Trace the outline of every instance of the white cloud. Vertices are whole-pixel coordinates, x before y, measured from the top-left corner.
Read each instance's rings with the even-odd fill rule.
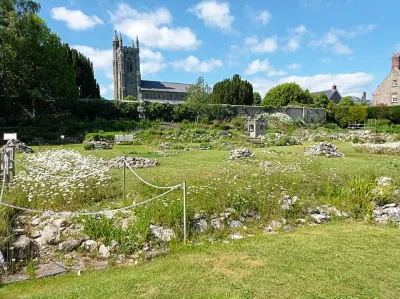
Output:
[[[245,74],[251,75],[254,74],[261,72],[265,72],[271,69],[271,67],[269,64],[269,60],[267,59],[261,61],[257,59],[250,63],[245,71]]]
[[[172,66],[176,68],[185,70],[187,72],[201,72],[206,73],[210,72],[219,67],[222,67],[223,65],[222,61],[218,59],[213,59],[202,61],[201,62],[198,58],[191,55],[185,59],[175,61],[171,63]]]
[[[289,31],[289,35],[287,43],[284,47],[284,50],[287,51],[293,52],[299,49],[300,47],[300,42],[302,38],[308,31],[305,25],[300,25],[297,27],[293,28],[290,30]]]
[[[356,36],[365,34],[375,29],[376,25],[372,24],[366,25],[359,25],[352,29],[347,31],[342,29],[331,28],[329,32],[328,32],[319,40],[312,40],[309,45],[314,49],[318,48],[327,49],[331,50],[334,53],[338,55],[350,55],[354,52],[350,47],[342,42],[341,39],[342,38],[350,39],[356,37]]]
[[[154,47],[162,49],[175,50],[187,50],[196,49],[201,43],[189,27],[172,27],[172,17],[169,11],[164,8],[159,8],[153,11],[147,12],[140,12],[126,4],[119,4],[117,10],[109,13],[112,22],[116,30],[127,36],[131,39],[136,39],[137,35],[141,43],[149,47]]]
[[[269,64],[269,60],[267,59],[261,61],[257,59],[250,63],[245,71],[245,74],[249,75],[253,75],[253,74],[265,72],[269,76],[282,76],[287,74],[285,71],[281,70],[276,70]]]
[[[83,30],[87,30],[96,26],[97,25],[101,25],[105,23],[99,18],[95,15],[89,16],[85,14],[79,10],[69,10],[64,7],[53,7],[50,12],[52,18],[59,21],[65,21],[70,29],[77,31]]]
[[[266,25],[271,21],[272,17],[272,16],[268,10],[266,10],[259,12],[255,17],[255,21],[260,23],[265,26]]]
[[[320,74],[312,76],[290,76],[281,78],[278,80],[274,81],[263,78],[257,78],[249,80],[253,85],[254,90],[264,94],[271,88],[281,83],[294,82],[298,84],[304,89],[308,89],[313,92],[330,89],[333,84],[336,84],[338,89],[342,96],[349,95],[358,95],[367,88],[368,88],[374,79],[374,75],[361,72],[356,73],[342,74]]]
[[[150,50],[151,49],[143,48],[145,49],[141,49],[140,53],[141,65],[140,63],[141,69],[141,73],[144,75],[154,73],[156,73],[165,68],[166,64],[165,64],[163,55],[159,52],[155,52]]]
[[[195,14],[198,18],[203,20],[207,26],[208,26],[220,29],[225,32],[230,32],[232,29],[232,25],[234,18],[230,13],[229,2],[209,1],[203,1],[188,10]]]
[[[258,37],[254,36],[252,37],[248,37],[245,41],[245,45],[248,46],[250,51],[256,53],[271,53],[275,52],[278,48],[277,36],[268,37],[263,40],[259,40]]]
[[[301,67],[301,65],[297,63],[294,63],[286,67],[289,69],[292,70],[300,69]]]
[[[321,63],[322,62],[326,64],[328,64],[332,62],[332,58],[330,57],[325,57],[321,59]]]

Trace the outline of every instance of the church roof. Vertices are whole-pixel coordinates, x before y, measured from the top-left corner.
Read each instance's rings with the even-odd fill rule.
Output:
[[[150,91],[157,91],[172,92],[183,93],[187,93],[187,89],[191,86],[191,84],[177,83],[165,82],[155,81],[141,80],[141,90]]]

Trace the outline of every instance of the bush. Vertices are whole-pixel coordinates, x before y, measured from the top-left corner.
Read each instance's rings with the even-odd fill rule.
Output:
[[[377,121],[376,119],[376,124],[377,126],[386,125],[390,125],[391,123],[392,122],[388,119],[378,119]]]
[[[368,107],[364,106],[352,106],[354,107],[350,107],[348,113],[349,121],[354,122],[362,122],[366,120],[368,115]]]
[[[84,150],[93,150],[95,147],[93,143],[85,143],[83,146]]]
[[[334,118],[337,123],[343,128],[348,126],[350,120],[349,119],[349,109],[348,107],[344,107],[336,106],[334,110]]]

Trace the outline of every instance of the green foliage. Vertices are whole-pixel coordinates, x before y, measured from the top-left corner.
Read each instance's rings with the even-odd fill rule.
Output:
[[[199,77],[196,83],[190,86],[188,90],[188,99],[186,104],[188,108],[192,110],[196,115],[196,123],[202,114],[204,114],[207,105],[210,101],[211,89],[205,81],[203,77]]]
[[[71,110],[78,96],[88,98],[100,98],[99,87],[94,77],[92,64],[88,59],[67,45],[62,44],[61,39],[47,27],[43,19],[38,16],[40,4],[33,1],[23,0],[3,0],[0,6],[1,13],[0,26],[0,94],[0,118],[6,119],[7,123],[19,123],[30,119],[62,113]]]
[[[127,96],[123,99],[126,101],[137,101],[137,100],[134,96],[130,95]]]
[[[261,105],[266,106],[287,106],[291,104],[311,104],[313,100],[309,92],[307,91],[303,91],[299,85],[295,83],[284,83],[274,87],[269,90],[262,101]]]
[[[348,117],[349,121],[354,122],[362,122],[367,120],[368,114],[368,107],[364,106],[354,106],[349,108],[349,113]]]
[[[255,106],[259,106],[261,104],[262,98],[260,94],[261,93],[255,92],[253,94],[253,105]]]
[[[341,99],[338,104],[338,105],[346,107],[353,106],[356,104],[354,102],[352,98],[353,97],[348,96],[341,98]]]
[[[331,103],[335,103],[332,101],[330,101],[325,93],[321,93],[320,95],[316,96],[313,97],[314,101],[315,107],[322,108],[329,108],[327,107],[331,105]]]
[[[84,150],[93,150],[95,148],[94,144],[90,143],[85,143],[83,146]]]
[[[222,81],[215,84],[213,88],[212,97],[212,103],[217,104],[244,105],[253,105],[253,87],[251,83],[246,80],[242,80],[238,74],[235,74],[232,79],[225,79]]]
[[[335,107],[334,112],[334,118],[337,123],[342,127],[347,127],[350,121],[349,116],[349,108],[347,107],[339,106],[339,105]]]
[[[84,232],[91,238],[97,240],[101,240],[105,245],[110,246],[112,240],[118,241],[119,245],[116,249],[120,252],[129,254],[138,249],[143,243],[149,239],[150,235],[150,231],[149,227],[150,223],[150,219],[147,217],[147,213],[143,212],[138,214],[137,220],[134,224],[132,223],[128,228],[124,229],[120,223],[115,223],[112,219],[108,219],[102,215],[100,218],[92,217],[84,217],[82,220],[84,227]]]

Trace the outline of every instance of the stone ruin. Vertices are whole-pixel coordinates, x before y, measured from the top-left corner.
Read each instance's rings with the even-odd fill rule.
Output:
[[[330,143],[324,142],[320,142],[309,148],[305,153],[305,155],[318,156],[325,156],[328,158],[336,157],[340,157],[344,156],[344,154],[338,151],[337,147],[334,145]]]
[[[31,147],[30,147],[24,143],[18,140],[10,139],[12,140],[8,140],[6,144],[1,148],[1,151],[3,151],[7,148],[15,148],[15,150],[16,150],[23,153],[32,153],[34,152]]]
[[[134,168],[148,168],[155,167],[160,164],[159,163],[156,159],[145,158],[139,157],[126,157],[127,164],[131,167]],[[115,169],[120,169],[124,167],[123,157],[118,157],[107,161],[107,164],[111,166],[113,164],[112,168]]]
[[[253,154],[249,149],[245,148],[240,148],[238,149],[237,149],[230,151],[229,160],[239,159],[243,158],[247,158],[253,156]]]
[[[251,138],[257,138],[264,135],[267,129],[268,121],[265,116],[265,115],[261,114],[259,115],[254,116],[256,117],[247,117],[245,120],[245,124],[247,133],[248,133]]]

